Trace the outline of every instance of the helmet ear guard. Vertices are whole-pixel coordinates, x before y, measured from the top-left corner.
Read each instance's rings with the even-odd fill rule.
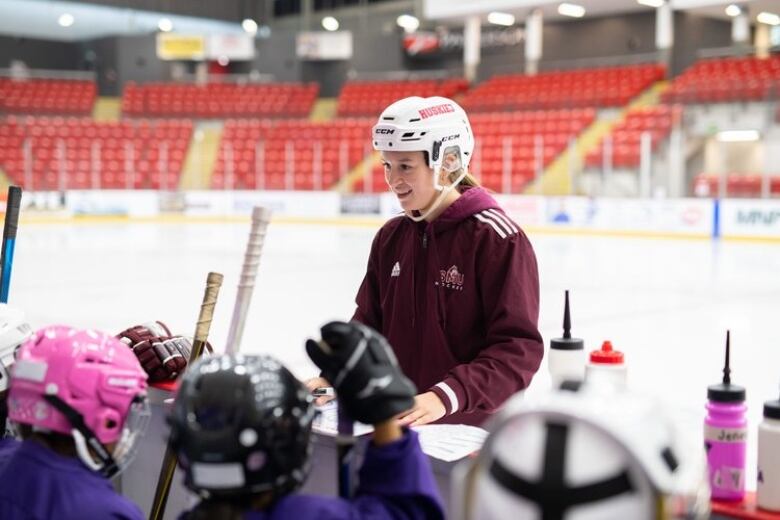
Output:
[[[442,160],[442,164],[441,169],[448,173],[452,173],[459,170],[463,168],[463,162],[461,158],[461,152],[458,146],[451,146],[446,149],[443,154]],[[448,161],[448,156],[454,156],[454,159],[452,161]]]

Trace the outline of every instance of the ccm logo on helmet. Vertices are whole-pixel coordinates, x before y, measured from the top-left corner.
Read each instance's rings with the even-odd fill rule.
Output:
[[[460,138],[460,134],[456,134],[448,136],[447,136],[441,139],[442,143],[449,141],[455,140],[459,138]]]
[[[422,119],[426,119],[430,117],[444,114],[449,113],[454,113],[455,109],[453,105],[448,103],[422,109],[418,111]]]
[[[379,128],[375,130],[375,134],[380,134],[389,135],[393,134],[395,131],[394,129],[386,128]]]

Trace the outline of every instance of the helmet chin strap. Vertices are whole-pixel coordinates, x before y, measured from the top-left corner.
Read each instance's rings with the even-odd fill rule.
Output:
[[[100,473],[107,478],[111,478],[119,472],[119,468],[111,454],[87,425],[80,413],[57,396],[48,394],[42,398],[55,409],[66,417],[72,426],[71,432],[75,447],[80,460],[91,470]],[[90,449],[97,456],[97,460],[90,454]]]
[[[465,168],[462,168],[462,173],[454,180],[452,184],[445,186],[441,185],[439,181],[439,175],[442,170],[446,171],[450,173],[460,168],[460,161],[455,169],[447,169],[442,166],[437,170],[434,170],[433,179],[433,183],[434,187],[439,193],[426,211],[417,217],[411,212],[406,213],[407,217],[411,219],[415,222],[420,222],[424,220],[438,208],[450,192],[455,189],[465,176],[467,172]]]

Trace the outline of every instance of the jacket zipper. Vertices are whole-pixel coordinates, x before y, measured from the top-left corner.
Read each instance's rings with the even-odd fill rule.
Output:
[[[422,239],[422,245],[423,249],[426,249],[427,247],[427,233],[424,233]]]

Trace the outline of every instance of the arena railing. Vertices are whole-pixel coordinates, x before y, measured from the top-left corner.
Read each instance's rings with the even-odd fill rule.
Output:
[[[0,77],[21,80],[39,79],[68,80],[95,81],[97,76],[95,71],[58,70],[44,69],[38,69],[16,68],[0,68]]]
[[[582,69],[603,68],[660,63],[662,62],[663,56],[661,52],[652,52],[650,53],[644,53],[597,57],[581,58],[565,60],[548,60],[542,59],[539,63],[539,72],[568,71],[574,71]],[[507,74],[524,74],[523,63],[511,63],[500,65],[491,65],[491,76]]]

